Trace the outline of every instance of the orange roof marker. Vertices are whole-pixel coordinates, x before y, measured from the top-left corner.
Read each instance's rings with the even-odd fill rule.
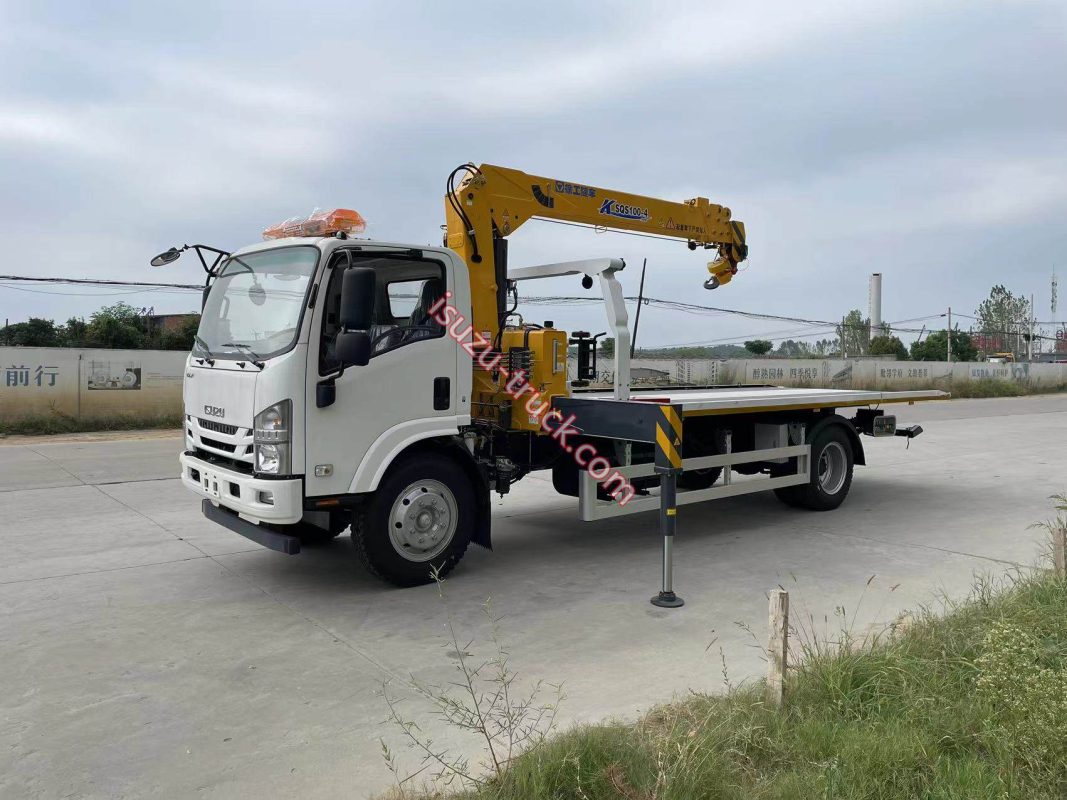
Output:
[[[358,212],[350,209],[336,209],[328,211],[315,211],[305,217],[293,217],[263,230],[263,238],[267,240],[289,237],[312,236],[329,236],[341,232],[348,234],[364,232],[367,223]]]

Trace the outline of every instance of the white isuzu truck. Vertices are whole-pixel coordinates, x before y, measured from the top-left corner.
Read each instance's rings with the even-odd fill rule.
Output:
[[[612,258],[525,267],[507,265],[507,237],[532,217],[681,239],[692,249],[715,248],[704,286],[710,290],[730,281],[747,252],[744,228],[727,209],[701,198],[672,202],[530,175],[502,167],[462,165],[448,177],[445,244],[435,247],[361,239],[360,215],[344,209],[288,221],[265,232],[266,240],[231,253],[198,244],[171,249],[152,260],[158,267],[193,249],[207,272],[202,319],[184,376],[185,448],[180,458],[182,482],[200,498],[207,518],[271,549],[292,555],[350,529],[356,557],[369,571],[401,587],[425,583],[455,567],[470,543],[491,547],[490,499],[532,471],[551,469],[556,491],[576,497],[583,521],[659,508],[664,547],[663,586],[652,602],[668,607],[682,604],[671,586],[671,548],[679,505],[769,489],[790,505],[823,511],[837,507],[849,492],[855,464],[866,463],[859,435],[913,437],[922,429],[898,429],[884,404],[944,397],[942,392],[882,392],[742,386],[631,390],[627,314],[617,274],[625,264]],[[592,389],[597,337],[524,321],[517,313],[520,287],[527,281],[572,274],[589,290],[598,282],[615,346],[615,383],[611,390]],[[568,350],[577,354],[577,380],[568,380]]]

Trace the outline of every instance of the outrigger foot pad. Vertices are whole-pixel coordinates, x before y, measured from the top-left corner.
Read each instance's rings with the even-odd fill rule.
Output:
[[[668,608],[676,608],[684,605],[684,600],[676,595],[673,591],[669,592],[661,592],[658,595],[651,598],[650,602],[657,607]]]

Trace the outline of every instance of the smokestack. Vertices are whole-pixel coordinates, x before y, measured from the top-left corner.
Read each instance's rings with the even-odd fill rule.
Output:
[[[880,335],[880,329],[882,322],[881,304],[882,290],[882,273],[874,273],[870,276],[869,291],[869,306],[870,334],[871,338]]]

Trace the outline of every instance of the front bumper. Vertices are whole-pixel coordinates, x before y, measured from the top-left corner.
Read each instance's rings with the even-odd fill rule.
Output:
[[[294,524],[303,518],[303,491],[302,480],[298,478],[278,480],[256,478],[247,474],[209,463],[187,453],[181,453],[180,458],[182,483],[193,493],[217,506],[222,506],[235,512],[250,523],[268,522],[278,524]]]

